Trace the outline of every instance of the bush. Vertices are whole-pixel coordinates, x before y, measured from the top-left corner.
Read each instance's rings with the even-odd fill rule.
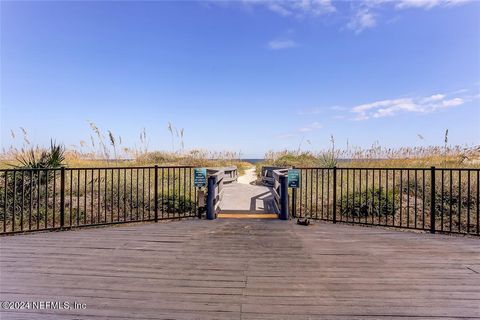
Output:
[[[393,193],[390,192],[386,193],[382,188],[368,189],[370,190],[359,192],[354,192],[353,194],[345,195],[341,198],[342,214],[359,218],[366,217],[370,214],[386,216],[393,213],[394,201]]]
[[[163,211],[169,213],[176,213],[193,212],[195,209],[195,203],[189,199],[182,196],[178,196],[174,197],[175,196],[171,195],[168,197],[164,198],[163,203]]]

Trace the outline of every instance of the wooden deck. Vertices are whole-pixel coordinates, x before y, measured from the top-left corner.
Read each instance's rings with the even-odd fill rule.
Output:
[[[331,319],[480,318],[480,240],[476,239],[323,223],[308,227],[277,220],[246,220],[225,219],[212,221],[194,220],[100,228],[13,236],[0,238],[1,246],[1,301],[74,301],[86,304],[86,310],[47,310],[1,311],[1,319],[219,319]]]

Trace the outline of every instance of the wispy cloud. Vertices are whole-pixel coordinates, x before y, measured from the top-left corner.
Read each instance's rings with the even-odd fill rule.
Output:
[[[314,122],[306,126],[299,128],[298,131],[303,133],[313,131],[313,130],[322,128],[322,125],[318,122]]]
[[[346,27],[352,30],[356,33],[358,34],[367,29],[375,27],[377,24],[375,16],[369,9],[365,8],[358,10],[354,16],[352,17]]]
[[[413,98],[411,97],[395,99],[388,99],[360,105],[353,107],[351,111],[356,114],[355,120],[366,120],[372,118],[390,117],[402,113],[417,113],[421,114],[430,113],[442,109],[444,109],[461,105],[469,101],[468,99],[459,97],[448,98],[445,94],[435,94],[434,95],[423,97],[417,97]]]
[[[282,16],[289,16],[293,14],[293,12],[280,4],[280,3],[273,2],[271,3],[267,3],[266,5],[268,9]]]
[[[278,39],[268,42],[268,47],[273,50],[277,50],[293,48],[298,46],[298,44],[294,41],[290,39]]]
[[[290,133],[284,133],[286,134],[281,134],[276,136],[277,139],[289,139],[295,137],[295,135]]]
[[[302,17],[307,15],[318,16],[330,13],[336,12],[336,8],[333,4],[331,0],[302,0],[300,1],[254,1],[255,4],[260,5],[266,6],[269,10],[275,13],[285,17],[290,16]],[[252,4],[252,1],[247,3]]]
[[[380,9],[385,7],[394,8],[395,10],[414,9],[423,9],[428,10],[437,7],[445,8],[452,7],[471,2],[471,0],[365,0],[361,1],[357,1],[354,6],[353,13],[347,25],[347,28],[353,30],[357,35],[365,30],[373,28],[378,25],[379,13]],[[394,18],[389,20],[389,21],[393,21],[396,19]]]
[[[258,8],[266,10],[282,17],[289,18],[303,19],[309,17],[326,19],[332,15],[336,14],[348,17],[348,21],[345,28],[359,34],[366,30],[371,29],[380,25],[382,14],[386,9],[397,11],[417,9],[421,9],[428,10],[436,7],[441,8],[446,8],[455,7],[463,4],[476,2],[473,0],[362,0],[350,1],[350,6],[343,6],[337,5],[341,0],[336,1],[330,0],[294,0],[290,1],[274,0],[253,0],[231,1],[212,1],[208,2],[209,3],[223,7],[240,7],[250,12]],[[385,23],[391,23],[399,18],[394,16],[389,18]],[[279,41],[273,41],[283,43],[287,41]],[[288,43],[290,48],[292,43]]]
[[[323,112],[322,108],[318,107],[314,108],[313,108],[301,110],[298,113],[298,115],[302,116],[309,115],[314,115],[321,114]]]
[[[418,8],[429,9],[436,7],[450,7],[459,5],[464,4],[471,1],[467,0],[399,0],[395,2],[395,8],[399,9]]]

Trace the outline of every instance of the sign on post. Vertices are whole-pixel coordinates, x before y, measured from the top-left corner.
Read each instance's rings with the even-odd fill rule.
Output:
[[[299,188],[300,186],[300,170],[298,169],[289,169],[288,172],[288,187],[291,188]]]
[[[202,187],[206,187],[207,183],[207,172],[206,168],[194,168],[194,186],[199,188]]]

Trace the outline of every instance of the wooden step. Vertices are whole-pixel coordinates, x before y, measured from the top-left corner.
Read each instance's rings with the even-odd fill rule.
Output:
[[[222,212],[217,215],[217,218],[222,218],[241,219],[278,219],[278,215],[275,213],[226,213]]]

